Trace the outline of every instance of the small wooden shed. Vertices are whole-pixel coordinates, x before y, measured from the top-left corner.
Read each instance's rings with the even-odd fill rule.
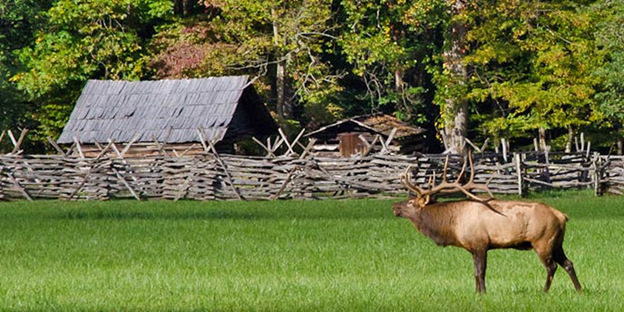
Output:
[[[232,152],[234,143],[252,136],[261,137],[276,134],[278,128],[264,103],[255,90],[248,76],[230,76],[193,79],[147,81],[109,81],[89,80],[85,86],[65,127],[57,143],[62,144],[73,144],[77,142],[83,146],[86,154],[90,149],[98,153],[97,145],[103,145],[110,140],[119,143],[131,144],[129,155],[139,156],[162,153],[163,149],[191,154],[204,151],[201,140],[216,142],[217,149],[221,152]]]
[[[357,154],[363,154],[367,152],[380,152],[386,144],[387,151],[396,154],[408,154],[425,151],[425,129],[405,123],[392,116],[383,114],[373,114],[348,118],[320,128],[306,136],[317,140],[313,152],[320,156],[341,157],[348,157]]]

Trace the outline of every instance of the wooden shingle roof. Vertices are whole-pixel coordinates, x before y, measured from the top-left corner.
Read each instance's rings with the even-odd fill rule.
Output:
[[[236,115],[244,115],[243,106],[254,105],[253,114],[257,119],[270,124],[264,128],[275,128],[274,122],[271,118],[268,111],[260,99],[254,99],[248,103],[241,103],[241,98],[258,97],[255,91],[248,92],[249,88],[254,89],[247,76],[231,76],[194,79],[147,81],[109,81],[89,80],[84,88],[60,137],[57,143],[72,143],[74,137],[84,143],[106,142],[109,138],[119,142],[127,142],[138,136],[137,142],[151,142],[155,139],[161,142],[174,143],[193,142],[198,141],[197,129],[203,130],[208,139],[222,139],[230,127]]]
[[[338,121],[320,128],[306,135],[307,136],[313,137],[321,133],[340,130],[351,123],[360,127],[387,137],[392,132],[393,128],[398,128],[393,138],[400,139],[425,133],[425,129],[405,123],[392,116],[381,114],[373,114],[371,115],[358,116]]]

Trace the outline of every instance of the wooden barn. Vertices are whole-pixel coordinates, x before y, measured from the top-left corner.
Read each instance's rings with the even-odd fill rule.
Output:
[[[405,123],[392,116],[381,114],[372,114],[345,119],[323,127],[306,135],[307,137],[316,139],[316,143],[312,152],[319,156],[340,157],[347,157],[358,154],[364,154],[384,151],[389,153],[402,154],[408,154],[425,151],[425,130]]]
[[[277,133],[277,126],[261,98],[256,92],[248,76],[229,76],[194,79],[148,81],[107,81],[89,80],[85,86],[65,127],[56,143],[80,145],[84,154],[91,155],[99,153],[99,148],[111,140],[117,144],[129,146],[126,156],[141,156],[165,153],[182,154],[195,154],[203,151],[207,141],[216,142],[215,146],[219,152],[233,152],[234,143],[252,136],[263,137]]]

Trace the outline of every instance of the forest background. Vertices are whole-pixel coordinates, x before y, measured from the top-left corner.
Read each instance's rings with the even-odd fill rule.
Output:
[[[533,147],[533,138],[539,138],[539,145],[571,150],[574,136],[582,132],[593,142],[592,148],[622,153],[624,103],[624,0],[545,1],[529,0],[386,0],[371,1],[343,0],[0,0],[0,129],[30,129],[27,152],[46,152],[46,137],[57,139],[87,79],[143,80],[204,77],[245,74],[257,79],[255,85],[281,126],[293,132],[301,128],[312,129],[346,117],[382,112],[429,130],[429,150],[459,152],[465,149],[465,137],[474,142],[511,140],[517,148]]]

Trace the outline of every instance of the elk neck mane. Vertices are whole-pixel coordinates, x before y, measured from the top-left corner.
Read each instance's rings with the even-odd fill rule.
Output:
[[[444,202],[440,203],[433,203],[424,207],[416,217],[415,224],[417,224],[418,230],[426,236],[433,240],[438,246],[456,245],[457,241],[455,234],[455,228],[458,214],[458,209],[462,209],[462,206],[457,204],[459,202]]]

